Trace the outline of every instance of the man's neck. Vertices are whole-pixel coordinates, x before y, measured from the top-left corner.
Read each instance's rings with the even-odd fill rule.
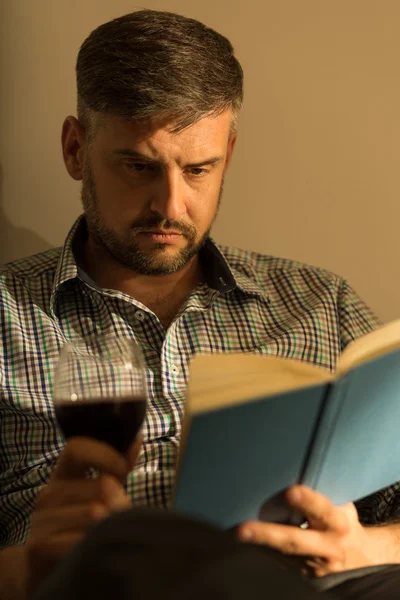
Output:
[[[100,248],[89,238],[86,243],[83,254],[84,268],[87,273],[99,287],[120,291],[136,299],[155,313],[164,325],[169,325],[181,306],[202,278],[201,265],[197,255],[186,265],[177,272],[166,275],[144,275],[136,273],[129,269],[118,264],[105,250]]]

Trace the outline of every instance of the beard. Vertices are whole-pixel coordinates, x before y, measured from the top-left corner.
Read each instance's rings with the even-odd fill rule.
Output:
[[[154,215],[147,218],[138,219],[122,234],[118,234],[106,224],[101,214],[95,184],[90,165],[86,162],[84,169],[81,194],[81,198],[89,234],[97,247],[110,255],[113,260],[123,267],[142,275],[166,275],[174,273],[181,269],[197,254],[208,239],[212,226],[217,216],[223,192],[223,179],[220,187],[217,206],[211,224],[205,233],[198,239],[197,229],[193,226],[181,221],[170,220]],[[185,247],[179,249],[173,254],[169,253],[168,245],[163,243],[156,243],[149,249],[142,249],[137,238],[139,233],[161,228],[166,234],[170,230],[181,234],[186,241]]]

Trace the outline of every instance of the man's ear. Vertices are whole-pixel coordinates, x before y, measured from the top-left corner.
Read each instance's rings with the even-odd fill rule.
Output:
[[[227,152],[227,156],[225,165],[224,172],[228,169],[231,159],[236,142],[237,138],[237,131],[235,130],[231,132],[228,142]]]
[[[84,131],[78,120],[74,116],[69,116],[64,121],[62,129],[62,149],[64,162],[69,175],[76,180],[82,180],[83,176],[84,158],[86,146]]]

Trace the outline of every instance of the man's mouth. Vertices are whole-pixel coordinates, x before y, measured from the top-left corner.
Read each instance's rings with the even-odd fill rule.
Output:
[[[156,230],[152,230],[148,231],[143,231],[138,234],[142,235],[154,241],[168,243],[174,242],[178,240],[183,234],[179,232],[172,231]]]

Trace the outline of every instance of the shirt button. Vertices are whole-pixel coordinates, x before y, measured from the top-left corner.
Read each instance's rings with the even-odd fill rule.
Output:
[[[139,310],[138,309],[135,313],[135,316],[138,321],[143,321],[145,319],[145,315],[143,311]]]
[[[177,374],[179,373],[179,368],[175,365],[171,365],[171,372],[176,375]]]

